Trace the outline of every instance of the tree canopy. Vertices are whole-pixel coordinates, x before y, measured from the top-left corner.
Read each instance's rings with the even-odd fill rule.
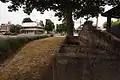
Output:
[[[119,4],[119,0],[0,0],[0,1],[5,2],[11,2],[12,4],[8,7],[9,9],[9,11],[16,11],[20,8],[22,7],[25,13],[29,14],[34,10],[32,9],[37,9],[35,10],[42,12],[40,13],[44,13],[45,10],[51,10],[55,11],[57,16],[60,18],[62,18],[66,17],[67,19],[67,32],[69,36],[73,36],[73,25],[72,21],[73,22],[72,18],[75,17],[73,18],[77,19],[81,17],[87,16],[87,18],[91,17],[98,16],[99,13],[103,12],[104,8],[104,7],[106,4],[113,5],[117,5]]]
[[[111,5],[118,5],[120,2],[119,0],[0,0],[0,1],[5,3],[6,2],[11,2],[12,4],[8,7],[9,9],[9,11],[17,11],[18,9],[22,7],[23,8],[25,13],[30,14],[34,8],[35,9],[36,9],[42,13],[46,10],[61,11],[62,11],[61,14],[63,13],[63,15],[65,11],[68,7],[68,9],[72,9],[73,11],[73,15],[76,17],[82,17],[89,14],[93,16],[97,15],[97,13],[102,11],[102,7],[106,5],[106,4]]]
[[[39,23],[41,27],[44,27],[44,24],[42,20],[41,19]]]
[[[117,21],[113,21],[112,24],[112,26],[119,26],[120,28],[120,20],[118,19]]]
[[[21,25],[17,24],[17,25],[12,24],[10,28],[10,32],[13,33],[20,33],[20,31]]]
[[[48,32],[46,33],[52,32],[55,27],[53,22],[49,19],[46,19],[45,27],[43,28]]]
[[[59,33],[66,33],[67,31],[67,25],[64,23],[60,24],[57,24],[56,27],[56,32]]]

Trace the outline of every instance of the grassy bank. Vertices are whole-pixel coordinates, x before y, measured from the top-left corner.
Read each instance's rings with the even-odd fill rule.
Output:
[[[27,43],[31,41],[39,39],[45,38],[49,37],[47,35],[44,35],[40,36],[31,36],[27,37],[29,36],[24,37],[20,37],[6,38],[0,38],[0,61],[1,63],[5,61],[4,60],[16,53],[16,51],[17,51],[23,46]]]

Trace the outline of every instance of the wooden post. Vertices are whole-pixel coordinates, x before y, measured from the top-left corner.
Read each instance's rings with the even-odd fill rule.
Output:
[[[111,26],[111,17],[109,15],[107,18],[107,30],[109,33]]]

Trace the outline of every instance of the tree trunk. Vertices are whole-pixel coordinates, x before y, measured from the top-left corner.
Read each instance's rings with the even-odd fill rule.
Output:
[[[82,23],[81,20],[83,18],[80,18],[80,27]]]
[[[74,26],[72,18],[72,10],[71,9],[67,9],[66,12],[67,25],[67,36],[69,37],[73,37],[73,30]]]
[[[107,17],[107,30],[109,33],[111,26],[111,17]]]
[[[96,18],[96,29],[98,26],[98,15]]]

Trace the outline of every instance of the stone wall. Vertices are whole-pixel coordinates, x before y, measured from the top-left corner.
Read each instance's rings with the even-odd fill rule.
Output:
[[[120,63],[119,55],[120,49],[119,45],[120,41],[116,39],[115,38],[115,37],[107,33],[104,33],[93,28],[91,28],[92,26],[93,25],[89,23],[88,25],[88,23],[83,26],[85,26],[81,32],[80,33],[78,37],[79,38],[75,38],[79,43],[80,44],[76,44],[70,43],[72,44],[66,43],[62,44],[57,52],[57,53],[54,60],[54,80],[120,80],[120,66],[119,61]]]
[[[92,55],[92,57],[82,56],[78,57],[68,56],[57,56],[55,60],[55,62],[54,66],[55,66],[54,72],[55,76],[54,74],[54,80],[120,80],[120,67],[119,60],[117,60],[114,58],[108,58],[103,56],[99,57],[97,56],[93,57]]]

